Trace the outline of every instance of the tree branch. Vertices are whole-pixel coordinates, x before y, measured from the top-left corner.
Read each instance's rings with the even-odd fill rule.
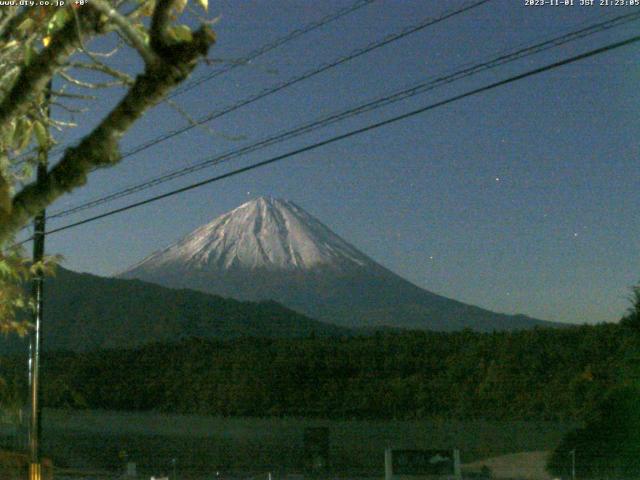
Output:
[[[71,68],[83,69],[97,71],[103,73],[119,80],[129,85],[133,84],[134,79],[125,73],[116,70],[101,62],[94,60],[94,63],[75,62],[69,63]]]
[[[104,0],[92,0],[91,5],[109,18],[117,27],[118,31],[138,52],[143,59],[148,64],[153,63],[157,61],[157,57],[154,52],[146,44],[144,39],[127,18],[122,15]]]
[[[146,66],[145,71],[136,78],[134,84],[121,101],[93,131],[85,137],[78,146],[68,148],[60,161],[47,175],[43,181],[29,184],[13,197],[10,212],[0,211],[0,243],[4,242],[18,229],[27,223],[30,218],[62,195],[86,183],[88,174],[94,169],[113,165],[120,161],[118,143],[121,137],[144,112],[154,105],[174,87],[186,78],[195,67],[199,59],[206,56],[209,48],[215,40],[215,36],[209,28],[204,26],[194,33],[191,41],[168,45],[164,38],[169,19],[168,13],[172,4],[172,0],[160,0],[154,13],[151,30],[151,45],[160,60]]]
[[[150,42],[151,46],[158,54],[162,55],[163,48],[167,46],[166,35],[166,31],[170,21],[170,10],[177,0],[158,0],[153,14],[150,29]]]
[[[8,12],[6,16],[3,20],[0,26],[0,40],[6,41],[13,36],[17,28],[21,23],[32,15],[32,8],[28,7],[16,7]]]
[[[124,82],[119,80],[108,82],[88,82],[82,81],[60,70],[59,75],[70,84],[86,89],[103,89],[115,87],[121,87],[133,84],[133,79],[128,84]]]
[[[24,113],[34,99],[46,86],[54,74],[75,50],[79,43],[79,38],[73,21],[67,21],[64,27],[54,35],[49,46],[41,51],[30,65],[22,70],[13,87],[0,104],[0,125]],[[97,30],[97,15],[93,9],[82,9],[80,16],[88,23],[93,23],[92,31]]]

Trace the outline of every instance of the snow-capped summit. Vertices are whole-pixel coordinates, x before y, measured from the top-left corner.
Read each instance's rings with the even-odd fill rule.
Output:
[[[170,247],[153,254],[131,269],[130,273],[177,267],[190,270],[220,270],[259,269],[288,271],[310,269],[320,266],[338,270],[372,264],[371,260],[339,237],[319,221],[291,201],[269,197],[259,197],[244,204],[197,229]]]
[[[499,314],[443,297],[416,286],[367,257],[293,202],[269,197],[260,197],[244,204],[197,229],[173,245],[152,255],[119,276],[125,278],[135,278],[174,288],[188,288],[243,300],[274,300],[316,319],[350,327],[373,327],[382,326],[442,330],[454,330],[467,327],[483,330],[527,328],[543,322],[525,317]]]

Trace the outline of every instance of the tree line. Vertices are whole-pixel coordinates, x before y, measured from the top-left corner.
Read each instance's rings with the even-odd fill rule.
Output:
[[[481,333],[466,331],[451,333],[425,332],[381,332],[359,337],[284,339],[246,338],[225,341],[193,338],[174,343],[156,343],[134,350],[108,350],[85,353],[56,352],[45,355],[43,363],[43,402],[44,406],[195,413],[229,416],[290,416],[332,418],[387,419],[456,418],[570,420],[585,420],[614,388],[630,384],[638,377],[639,335],[634,327],[624,323],[509,332]],[[0,362],[3,396],[6,401],[16,398],[16,390],[26,391],[26,364],[21,357],[6,357]]]

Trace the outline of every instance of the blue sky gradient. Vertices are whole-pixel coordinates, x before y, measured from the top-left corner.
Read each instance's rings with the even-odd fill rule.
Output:
[[[68,268],[104,275],[116,273],[226,211],[258,195],[270,195],[293,200],[376,261],[430,291],[496,311],[574,323],[615,321],[626,311],[628,288],[640,279],[638,203],[640,199],[639,47],[633,45],[442,107],[413,118],[233,178],[48,237],[47,251],[64,254]],[[405,38],[228,115],[128,159],[113,169],[95,172],[86,187],[52,206],[53,212],[247,143],[465,65],[488,59],[499,53],[543,40],[640,7],[561,6],[528,7],[523,0],[497,0]],[[197,118],[419,22],[465,3],[461,1],[380,0],[178,97],[174,100]],[[637,21],[450,85],[177,180],[100,208],[49,223],[52,228],[239,167],[432,103],[497,80],[637,34]],[[349,4],[345,1],[228,0],[210,2],[211,16],[221,16],[215,28],[219,39],[210,56],[224,62],[235,61],[252,50]],[[187,123],[167,105],[159,105],[124,138],[123,150]],[[103,94],[90,118],[70,138],[83,134],[121,92]],[[124,56],[122,67],[134,72],[138,60]],[[195,77],[221,67],[200,66]]]

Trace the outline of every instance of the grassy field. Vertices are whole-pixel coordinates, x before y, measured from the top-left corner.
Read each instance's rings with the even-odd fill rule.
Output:
[[[91,469],[120,469],[123,463],[122,452],[126,452],[127,458],[137,463],[141,472],[159,473],[172,471],[174,458],[176,470],[186,477],[197,477],[199,473],[240,471],[247,472],[299,472],[303,462],[303,432],[306,427],[326,426],[330,429],[330,462],[332,471],[344,474],[383,474],[384,448],[460,448],[464,463],[516,452],[550,450],[573,425],[548,422],[428,421],[339,421],[300,419],[223,418],[189,415],[170,415],[151,413],[45,410],[43,414],[43,448],[56,464],[67,467]]]

